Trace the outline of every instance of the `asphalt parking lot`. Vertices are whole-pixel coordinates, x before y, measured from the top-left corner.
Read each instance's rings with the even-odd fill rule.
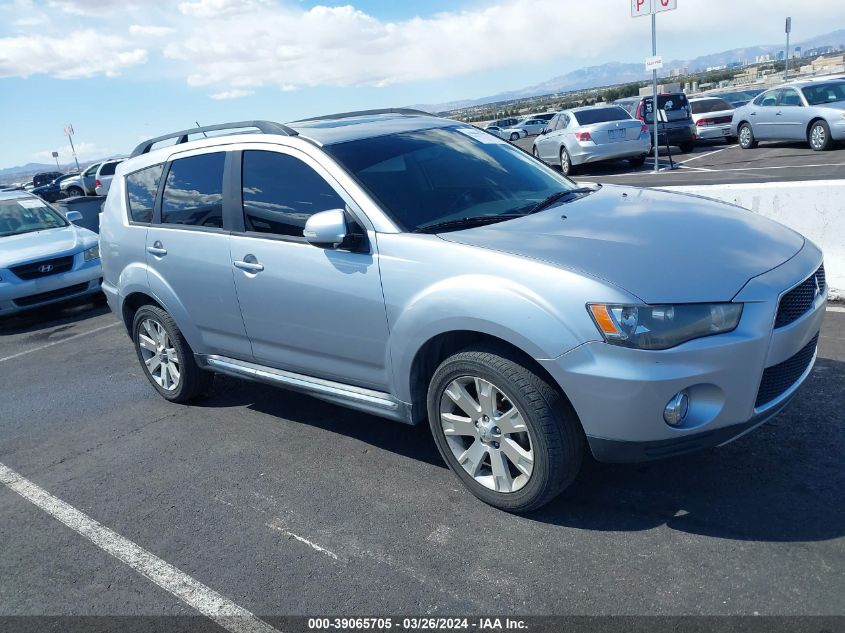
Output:
[[[262,385],[218,377],[213,396],[193,406],[172,405],[159,397],[145,380],[126,333],[106,309],[82,306],[60,312],[42,311],[23,318],[0,320],[0,464],[246,610],[258,616],[412,614],[845,615],[845,463],[841,457],[845,431],[845,309],[828,309],[815,371],[790,408],[769,424],[727,446],[686,457],[640,465],[589,464],[572,489],[549,506],[528,516],[514,516],[489,508],[468,494],[443,464],[426,429],[408,427]],[[107,553],[6,486],[0,485],[0,615],[191,615],[194,611],[158,584]]]
[[[660,150],[660,171],[655,175],[653,158],[648,159],[645,165],[634,169],[624,160],[577,167],[573,175],[574,180],[645,186],[695,185],[840,179],[845,177],[845,145],[841,144],[828,152],[815,152],[805,143],[762,143],[754,150],[744,150],[735,144],[729,145],[719,142],[697,144],[691,153],[681,153],[676,147],[672,147],[672,161],[678,164],[678,169],[670,169],[669,155],[665,147]],[[527,137],[513,143],[527,151],[532,151],[534,137]]]

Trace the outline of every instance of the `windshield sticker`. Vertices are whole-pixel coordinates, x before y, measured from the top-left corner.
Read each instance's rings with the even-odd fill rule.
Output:
[[[489,133],[474,127],[460,127],[455,130],[474,139],[486,144],[508,144],[505,140],[495,136]]]
[[[20,199],[15,201],[23,208],[31,209],[42,208],[46,206],[41,200],[33,199]]]

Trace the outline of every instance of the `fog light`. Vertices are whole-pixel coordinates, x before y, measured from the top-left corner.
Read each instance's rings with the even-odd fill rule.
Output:
[[[686,392],[682,391],[674,395],[667,404],[664,410],[663,416],[666,423],[672,426],[677,426],[683,423],[687,415],[689,406],[689,399]]]

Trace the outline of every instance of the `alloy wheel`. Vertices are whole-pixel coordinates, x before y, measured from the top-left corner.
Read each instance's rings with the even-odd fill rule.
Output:
[[[751,129],[747,126],[743,126],[740,131],[739,138],[740,143],[743,147],[747,147],[751,142]]]
[[[138,343],[146,369],[156,384],[166,391],[171,391],[178,388],[181,377],[179,356],[164,326],[153,318],[147,318],[141,322],[138,332]]]
[[[503,493],[513,493],[524,487],[532,475],[534,464],[534,453],[530,432],[521,413],[508,396],[491,382],[478,377],[463,376],[453,380],[445,389],[440,400],[440,424],[444,435],[455,459],[474,480],[489,489]]]
[[[824,127],[821,125],[815,125],[811,131],[811,144],[815,150],[824,146],[826,142],[826,133]]]

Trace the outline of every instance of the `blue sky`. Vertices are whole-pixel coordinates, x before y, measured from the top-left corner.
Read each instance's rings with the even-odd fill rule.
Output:
[[[348,0],[348,4],[298,0],[0,0],[0,167],[50,161],[50,150],[59,150],[62,163],[72,160],[61,128],[73,122],[78,153],[83,160],[128,152],[139,139],[201,123],[260,118],[285,121],[316,114],[365,108],[441,102],[521,88],[580,67],[612,61],[640,62],[650,51],[649,20],[630,18],[627,0]],[[806,9],[796,9],[791,0],[769,0],[765,16],[752,3],[721,0],[679,0],[679,10],[659,16],[660,51],[666,59],[687,58],[735,47],[780,41],[784,15],[792,14],[796,41],[845,25],[845,4],[838,0],[816,0]]]

